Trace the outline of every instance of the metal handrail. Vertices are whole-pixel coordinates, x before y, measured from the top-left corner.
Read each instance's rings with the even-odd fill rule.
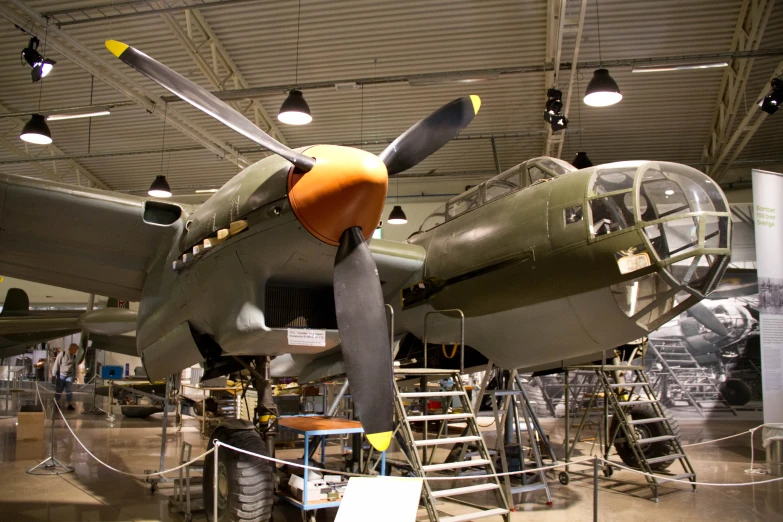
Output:
[[[447,309],[443,310],[436,310],[425,313],[424,324],[424,332],[423,336],[424,350],[424,368],[427,368],[427,321],[430,315],[435,314],[442,314],[459,313],[461,323],[460,336],[460,343],[461,347],[460,354],[460,373],[464,373],[464,351],[465,346],[464,342],[465,328],[465,314],[459,309]]]
[[[389,326],[390,344],[392,355],[392,363],[395,357],[394,342],[394,310],[391,304],[386,303],[385,306],[389,311],[389,320],[388,324]]]

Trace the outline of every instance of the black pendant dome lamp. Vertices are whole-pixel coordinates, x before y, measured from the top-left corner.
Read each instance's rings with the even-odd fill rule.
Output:
[[[277,118],[283,123],[294,125],[302,125],[310,123],[312,120],[310,109],[301,91],[297,89],[292,89],[288,94],[281,106]],[[297,24],[296,56],[295,75],[295,84],[298,84],[298,69],[299,47],[301,0],[298,5]]]
[[[603,107],[613,105],[622,100],[622,95],[616,81],[612,78],[607,69],[600,67],[595,70],[592,78],[588,84],[585,92],[584,101],[587,105],[597,107]],[[598,35],[599,63],[602,63],[600,31],[600,18],[598,8],[598,0],[596,0],[596,11]]]

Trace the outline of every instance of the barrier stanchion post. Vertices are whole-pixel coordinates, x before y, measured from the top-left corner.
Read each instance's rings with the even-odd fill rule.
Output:
[[[599,468],[598,457],[595,457],[593,463],[593,481],[594,479],[593,490],[594,495],[593,502],[593,521],[596,522],[598,521],[598,480],[599,475],[598,472]]]
[[[220,440],[215,440],[214,443],[213,464],[214,462],[213,471],[213,522],[218,522],[218,448],[220,444]]]

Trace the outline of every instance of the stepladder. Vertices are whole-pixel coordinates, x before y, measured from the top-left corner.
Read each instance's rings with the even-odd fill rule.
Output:
[[[595,372],[594,387],[585,397],[586,403],[574,438],[566,448],[566,462],[570,461],[576,444],[581,442],[580,438],[588,422],[590,412],[604,410],[603,422],[598,423],[598,433],[603,458],[610,463],[604,469],[604,475],[611,476],[615,467],[627,466],[643,471],[646,482],[652,492],[654,501],[658,502],[660,485],[673,480],[685,480],[695,483],[696,474],[682,447],[679,435],[679,424],[666,411],[655,393],[641,366],[619,365],[592,365],[567,368],[568,372]],[[615,461],[613,467],[610,452],[613,445],[622,462]],[[669,472],[669,467],[678,465],[683,469],[678,473]]]
[[[422,503],[431,522],[460,522],[501,516],[506,522],[510,522],[510,512],[503,486],[497,476],[492,454],[484,441],[468,394],[463,384],[459,370],[424,369],[395,369],[396,382],[394,387],[395,405],[395,438],[399,442],[405,456],[410,474],[424,478],[422,493]],[[447,515],[449,502],[471,507],[471,511]],[[476,453],[468,459],[459,459],[458,455],[467,453],[472,445]]]

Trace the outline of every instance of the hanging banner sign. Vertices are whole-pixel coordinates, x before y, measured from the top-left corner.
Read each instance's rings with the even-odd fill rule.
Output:
[[[761,345],[761,367],[762,373],[764,420],[765,424],[776,423],[783,423],[783,216],[783,174],[764,171],[752,170],[757,272],[758,278]]]

